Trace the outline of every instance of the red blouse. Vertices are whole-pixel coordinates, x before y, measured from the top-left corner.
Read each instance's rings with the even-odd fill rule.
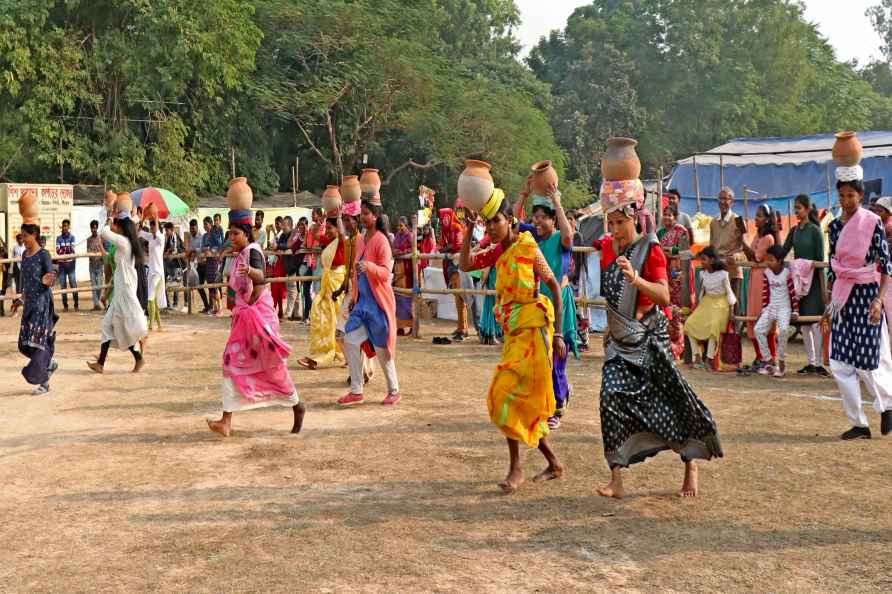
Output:
[[[332,262],[332,268],[335,268],[346,265],[344,242],[340,242],[338,246]],[[323,250],[333,241],[337,239],[337,237],[333,238],[329,238],[323,235],[319,244],[318,244]]]
[[[641,277],[645,280],[651,282],[668,281],[668,275],[667,270],[668,262],[664,252],[659,244],[653,244],[641,272]],[[611,234],[604,237],[593,242],[593,247],[601,251],[601,267],[602,273],[618,258],[614,250]],[[654,301],[639,291],[637,305],[641,308],[647,308],[654,305]],[[671,319],[669,306],[663,310]]]

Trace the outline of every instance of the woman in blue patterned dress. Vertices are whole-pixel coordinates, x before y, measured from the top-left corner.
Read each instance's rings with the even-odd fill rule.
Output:
[[[42,395],[49,392],[49,379],[59,366],[53,358],[55,338],[54,327],[59,318],[54,309],[52,290],[56,274],[52,260],[48,252],[39,246],[40,227],[35,224],[24,224],[21,229],[26,250],[20,264],[22,284],[22,297],[24,301],[24,309],[18,341],[18,350],[31,360],[21,372],[28,383],[39,386],[31,393],[35,395]]]
[[[883,313],[883,299],[892,269],[889,247],[880,217],[861,207],[864,194],[861,166],[837,168],[837,188],[843,215],[829,225],[830,257],[829,281],[832,288],[832,299],[825,316],[824,325],[832,325],[830,364],[842,396],[844,410],[852,427],[840,436],[844,440],[871,438],[868,420],[861,406],[861,381],[875,397],[875,408],[881,415],[881,431],[884,436],[892,432],[892,358]]]

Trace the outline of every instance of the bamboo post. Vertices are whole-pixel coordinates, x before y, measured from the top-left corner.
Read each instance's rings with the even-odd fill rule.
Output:
[[[793,220],[793,211],[792,206],[793,202],[792,198],[788,197],[787,202],[788,219],[787,222],[788,225],[791,225],[791,221]]]
[[[720,189],[725,186],[724,163],[724,155],[720,155]]]
[[[744,222],[747,223],[749,222],[749,203],[748,198],[751,191],[748,186],[744,186],[743,190],[744,196]]]
[[[661,227],[663,215],[662,199],[664,190],[663,183],[663,168],[661,165],[658,171],[659,180],[658,183],[658,192],[656,208],[656,214],[655,216],[657,228]]]
[[[231,145],[230,150],[230,158],[231,178],[236,178],[236,168],[235,151],[235,147]]]
[[[699,177],[699,173],[697,164],[696,155],[693,157],[694,177],[697,209],[697,213],[701,213],[701,199]]]
[[[423,306],[422,297],[420,291],[420,286],[418,270],[419,268],[417,232],[418,234],[418,220],[417,215],[413,217],[412,226],[412,279],[413,293],[412,297],[413,307],[413,321],[412,336],[417,339],[421,338],[420,329],[420,318]]]

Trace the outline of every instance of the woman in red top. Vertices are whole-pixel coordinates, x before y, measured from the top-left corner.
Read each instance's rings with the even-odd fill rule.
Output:
[[[640,180],[605,181],[601,190],[601,200],[611,235],[595,244],[602,252],[602,294],[608,303],[608,324],[600,399],[600,414],[605,454],[612,473],[610,484],[597,490],[601,496],[621,498],[625,495],[620,470],[667,449],[672,449],[680,455],[685,465],[685,476],[680,495],[684,497],[697,496],[698,488],[696,458],[709,459],[722,454],[715,424],[709,410],[697,397],[674,363],[670,346],[666,310],[670,304],[666,257],[655,235],[641,235],[644,192]]]

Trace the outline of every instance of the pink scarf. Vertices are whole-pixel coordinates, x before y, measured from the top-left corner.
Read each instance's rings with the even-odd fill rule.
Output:
[[[256,301],[251,305],[250,299],[254,283],[248,278],[237,273],[239,266],[248,263],[251,249],[261,250],[258,244],[252,243],[238,254],[230,276],[229,286],[236,294],[230,336],[225,347],[223,359],[223,376],[230,378],[244,397],[252,402],[289,397],[296,391],[287,367],[287,360],[293,349],[279,337],[279,322],[269,289],[265,287]]]
[[[804,297],[810,292],[813,279],[815,262],[807,259],[797,258],[790,263],[790,269],[796,295],[799,297]]]
[[[855,285],[876,282],[876,266],[872,264],[865,265],[865,261],[879,217],[863,208],[859,208],[856,212],[845,224],[836,244],[836,255],[831,261],[832,269],[836,277],[833,287],[832,296],[831,312],[833,316],[837,315],[845,306]]]

